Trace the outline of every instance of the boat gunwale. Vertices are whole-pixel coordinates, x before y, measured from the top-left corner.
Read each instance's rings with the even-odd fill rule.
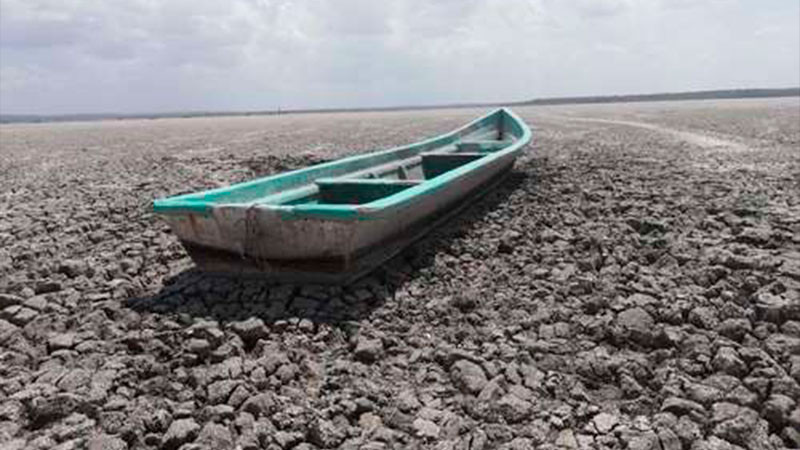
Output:
[[[530,142],[533,133],[523,120],[509,109],[502,106],[452,131],[417,142],[397,147],[344,158],[312,166],[219,188],[155,200],[152,205],[155,212],[161,214],[179,214],[193,213],[208,216],[216,208],[233,207],[267,209],[278,212],[283,219],[305,219],[309,218],[343,220],[371,220],[412,204],[414,200],[426,195],[430,195],[464,175],[507,155],[515,153]],[[351,205],[301,204],[287,205],[259,203],[258,199],[247,202],[228,202],[206,199],[209,195],[229,193],[264,183],[273,182],[327,168],[333,168],[390,154],[409,150],[425,146],[440,147],[452,143],[454,138],[464,131],[488,120],[498,114],[505,114],[523,131],[517,139],[506,147],[493,152],[488,152],[485,156],[463,165],[397,193],[362,205]],[[266,195],[279,195],[279,192]],[[325,176],[318,178],[331,178]]]

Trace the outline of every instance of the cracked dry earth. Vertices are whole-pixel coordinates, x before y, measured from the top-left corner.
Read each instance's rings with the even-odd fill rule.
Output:
[[[295,286],[210,278],[197,274],[176,239],[148,208],[152,198],[229,183],[366,150],[400,144],[448,130],[483,112],[472,110],[118,121],[1,126],[0,136],[0,448],[7,449],[417,449],[777,449],[800,445],[800,103],[793,99],[515,108],[535,129],[534,142],[506,182],[459,217],[352,287]]]

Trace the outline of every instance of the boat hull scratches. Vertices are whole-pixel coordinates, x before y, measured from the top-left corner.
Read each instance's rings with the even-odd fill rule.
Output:
[[[231,278],[251,278],[266,279],[275,283],[304,284],[349,285],[359,280],[424,236],[475,204],[475,200],[479,199],[505,181],[513,166],[513,160],[491,178],[469,191],[463,193],[459,200],[429,216],[425,219],[382,241],[363,249],[353,255],[342,255],[323,258],[283,259],[258,258],[197,244],[186,240],[181,241],[183,245],[202,273],[218,277]],[[471,201],[463,201],[466,197]]]

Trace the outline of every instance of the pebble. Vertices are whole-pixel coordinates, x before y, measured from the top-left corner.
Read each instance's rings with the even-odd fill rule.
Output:
[[[579,449],[578,442],[574,433],[571,429],[564,429],[559,432],[555,441],[555,445],[560,448],[569,449]]]
[[[749,320],[740,318],[731,318],[723,321],[717,328],[717,330],[720,334],[733,340],[739,342],[752,331],[752,328]]]
[[[19,334],[19,327],[5,320],[0,319],[0,344],[3,344]]]
[[[455,362],[451,368],[450,373],[454,383],[463,391],[467,393],[476,394],[483,390],[487,382],[487,378],[485,372],[479,365],[467,360],[460,360]]]
[[[426,440],[434,440],[438,439],[440,432],[440,427],[433,422],[422,418],[417,418],[413,423],[413,427],[415,431],[416,436]]]
[[[789,421],[789,416],[796,407],[796,401],[787,396],[779,394],[773,394],[763,405],[762,415],[775,427],[780,428]]]
[[[607,413],[599,413],[593,417],[592,421],[597,432],[601,434],[606,434],[613,430],[615,426],[620,422],[617,416]]]
[[[234,448],[234,441],[231,433],[228,427],[214,422],[208,422],[203,427],[196,439],[197,444],[212,449],[230,449]]]
[[[618,316],[615,322],[615,331],[617,339],[621,342],[625,342],[629,339],[641,345],[647,346],[651,344],[653,339],[655,322],[651,315],[645,309],[637,307],[623,311]]]
[[[512,394],[509,394],[502,397],[497,403],[497,405],[501,415],[507,423],[518,423],[523,421],[531,415],[533,408],[530,402],[523,400]]]
[[[686,399],[675,397],[671,397],[662,402],[661,411],[669,412],[679,416],[696,413],[699,414],[704,414],[704,409],[702,405]]]
[[[50,351],[55,351],[59,350],[70,349],[74,347],[76,343],[76,337],[75,333],[59,333],[53,335],[48,339],[47,344]]]
[[[358,425],[365,430],[369,431],[377,429],[383,425],[381,418],[377,415],[371,412],[365,412],[359,416]]]
[[[210,384],[208,387],[208,400],[212,405],[227,402],[228,398],[237,386],[240,383],[236,380],[221,380]]]
[[[272,393],[259,393],[247,399],[242,406],[242,410],[250,413],[255,417],[264,416],[266,417],[274,413],[277,407],[277,402]]]
[[[87,450],[127,450],[128,446],[126,442],[120,438],[115,436],[104,434],[99,434],[101,435],[94,436],[89,439],[87,446]]]
[[[38,316],[38,314],[36,310],[25,307],[10,307],[5,309],[7,310],[10,308],[17,308],[12,315],[8,320],[12,323],[20,327],[24,326],[30,322]]]
[[[82,261],[71,259],[62,261],[59,265],[58,272],[65,274],[71,278],[75,278],[81,275],[85,272],[85,265]]]
[[[317,420],[309,427],[308,438],[311,443],[322,448],[337,448],[344,440],[346,436],[344,432],[332,422],[327,420]]]
[[[200,426],[196,423],[194,419],[188,418],[173,421],[164,435],[161,441],[161,445],[164,449],[169,450],[177,449],[187,442],[192,442],[197,436],[200,430]]]
[[[738,353],[732,347],[721,347],[717,352],[711,363],[715,370],[719,371],[738,377],[742,377],[746,375],[748,371],[747,366],[739,357]]]
[[[268,334],[268,330],[262,319],[252,317],[245,320],[234,322],[231,326],[231,330],[240,336],[245,342],[253,344],[259,339],[266,337]]]
[[[2,309],[9,306],[20,305],[24,302],[23,298],[10,294],[0,293],[0,309]]]
[[[698,307],[691,310],[688,317],[690,323],[691,323],[699,328],[710,330],[715,329],[719,321],[715,310],[709,307]]]
[[[51,293],[60,291],[62,289],[62,285],[60,282],[53,280],[38,281],[34,287],[34,291],[36,295]]]
[[[363,337],[358,339],[354,352],[354,355],[356,359],[363,362],[370,363],[377,361],[381,356],[383,352],[383,345],[381,339],[371,339]]]

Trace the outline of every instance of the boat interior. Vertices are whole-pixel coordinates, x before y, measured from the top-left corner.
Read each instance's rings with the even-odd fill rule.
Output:
[[[336,177],[318,178],[311,184],[261,198],[256,203],[281,205],[326,204],[334,205],[341,204],[356,205],[365,204],[397,193],[431,179],[511,145],[514,140],[494,139],[487,139],[488,136],[478,136],[472,135],[465,139],[408,157],[344,174]],[[497,137],[497,131],[493,130],[491,137]]]
[[[205,211],[211,204],[266,205],[280,207],[321,205],[363,205],[388,197],[418,185],[430,182],[460,167],[512,146],[524,136],[523,129],[507,111],[499,109],[456,131],[402,147],[368,154],[355,156],[298,170],[217,189],[157,200],[154,204],[156,211],[163,212],[192,210]]]

